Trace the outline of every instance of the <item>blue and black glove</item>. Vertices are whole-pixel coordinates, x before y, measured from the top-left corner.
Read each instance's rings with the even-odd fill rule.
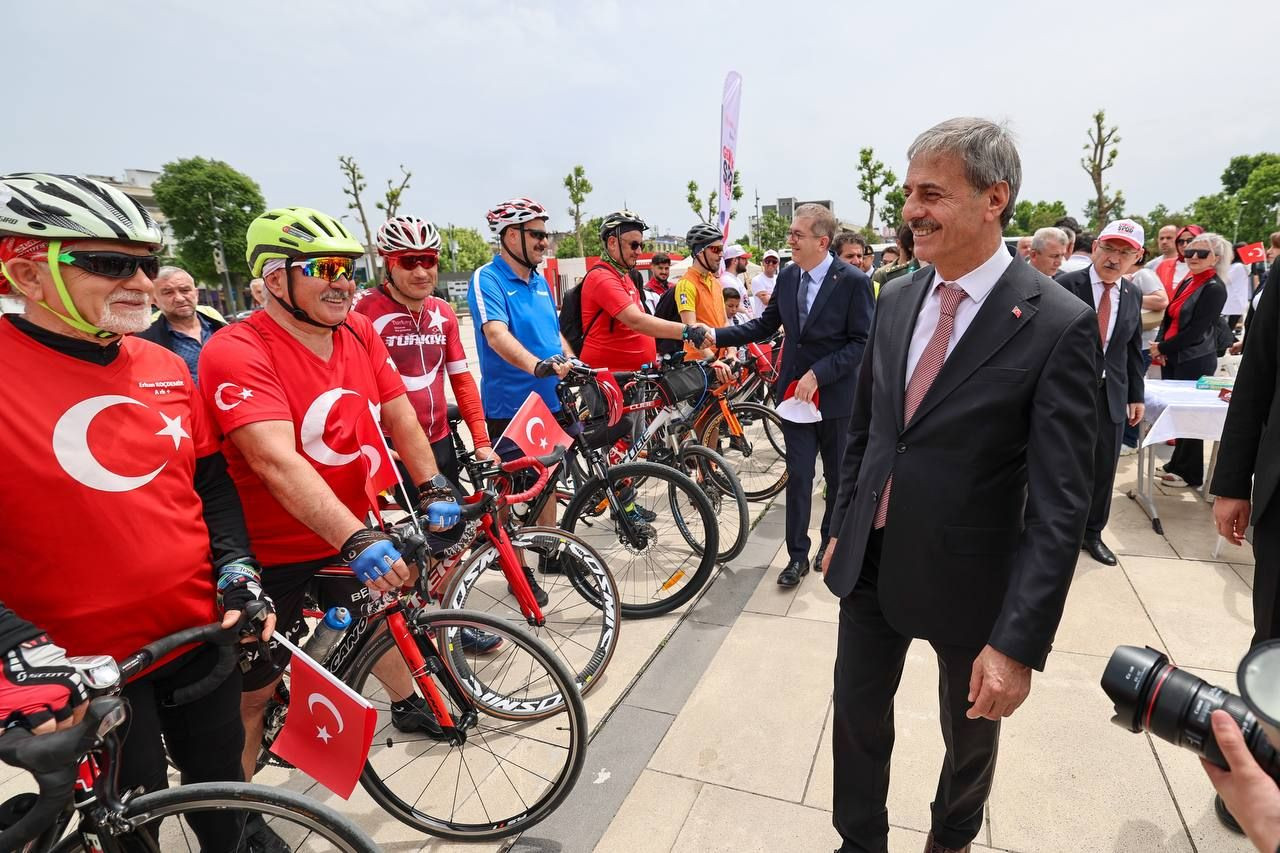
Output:
[[[350,535],[340,550],[339,557],[342,563],[350,567],[358,579],[364,582],[376,581],[386,576],[401,556],[388,536],[380,530],[363,528]]]

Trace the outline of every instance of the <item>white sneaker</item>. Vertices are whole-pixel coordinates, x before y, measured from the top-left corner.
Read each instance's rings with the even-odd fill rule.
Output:
[[[1122,445],[1120,452],[1120,456],[1127,456],[1136,455],[1140,449],[1136,446]]]

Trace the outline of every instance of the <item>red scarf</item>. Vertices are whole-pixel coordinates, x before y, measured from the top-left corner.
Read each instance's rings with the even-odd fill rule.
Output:
[[[1167,311],[1170,321],[1169,325],[1163,337],[1164,341],[1176,337],[1179,326],[1180,313],[1184,304],[1202,286],[1216,275],[1216,270],[1212,267],[1200,273],[1187,276],[1179,285],[1174,297],[1168,307]]]

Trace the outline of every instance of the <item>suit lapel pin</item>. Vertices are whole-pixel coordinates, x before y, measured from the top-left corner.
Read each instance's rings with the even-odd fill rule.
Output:
[[[1022,315],[1022,313],[1019,307],[1015,305],[1012,309],[1012,313],[1014,317],[1020,319]]]

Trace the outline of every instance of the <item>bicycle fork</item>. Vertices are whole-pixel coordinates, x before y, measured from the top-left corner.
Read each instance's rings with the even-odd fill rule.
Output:
[[[387,610],[386,621],[395,643],[407,665],[414,681],[449,743],[459,747],[467,741],[466,730],[474,723],[476,718],[469,699],[458,689],[439,654],[433,639],[416,637],[410,629],[401,604],[397,602]],[[454,720],[443,697],[432,676],[440,677],[459,709],[464,709],[461,720]]]

